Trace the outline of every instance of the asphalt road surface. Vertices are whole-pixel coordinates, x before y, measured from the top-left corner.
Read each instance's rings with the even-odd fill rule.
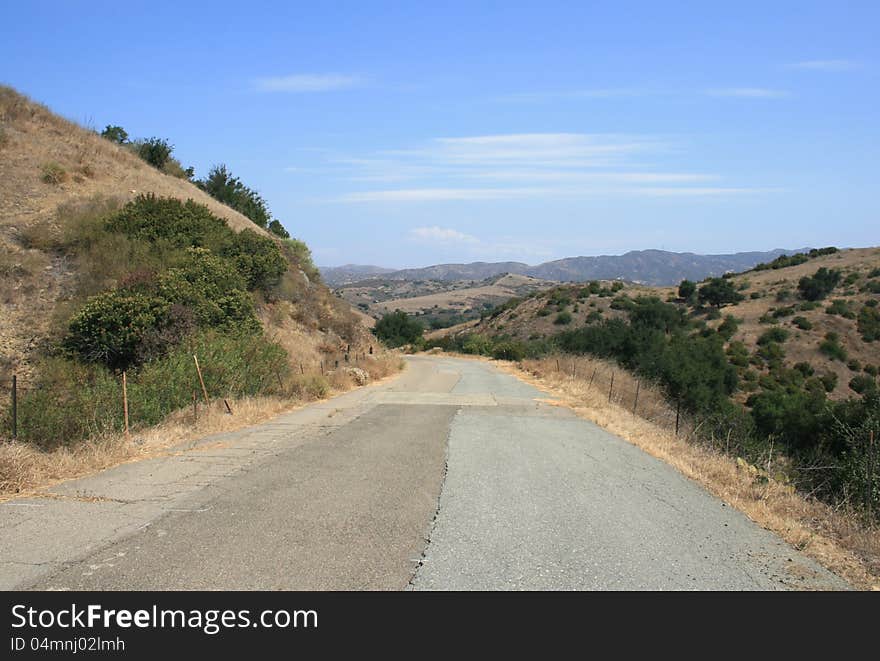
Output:
[[[83,479],[63,483],[34,498],[21,498],[0,504],[0,589],[279,589],[462,590],[722,589],[726,590],[845,589],[847,584],[664,464],[567,410],[541,401],[548,396],[484,362],[418,355],[399,378],[313,405],[244,431],[211,436],[167,456],[123,465]]]

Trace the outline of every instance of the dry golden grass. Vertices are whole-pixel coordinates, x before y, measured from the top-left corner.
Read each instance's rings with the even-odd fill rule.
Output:
[[[866,527],[854,514],[838,510],[797,493],[790,487],[771,479],[759,479],[753,469],[738,465],[736,458],[707,446],[683,440],[692,430],[683,428],[678,439],[673,432],[675,412],[654,388],[641,387],[638,412],[652,418],[648,419],[632,413],[635,378],[603,361],[560,356],[560,370],[556,368],[556,357],[517,363],[496,362],[503,370],[558,396],[557,402],[669,464],[725,502],[741,511],[759,525],[777,534],[795,547],[860,589],[880,589],[880,530]],[[615,388],[620,387],[619,396],[612,394],[612,401],[608,401],[607,379],[598,380],[599,373],[607,374],[613,369],[615,374]],[[589,381],[595,370],[598,374],[591,386]]]

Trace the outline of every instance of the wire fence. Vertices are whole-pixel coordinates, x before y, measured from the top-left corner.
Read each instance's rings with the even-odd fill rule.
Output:
[[[161,384],[150,384],[149,396],[138,374],[125,372],[107,376],[100,385],[82,383],[80,388],[73,387],[59,388],[58,384],[13,374],[0,375],[0,442],[38,439],[46,442],[46,430],[50,429],[66,442],[108,431],[122,431],[128,437],[134,423],[154,424],[166,415],[191,405],[193,423],[197,422],[202,409],[213,404],[221,406],[228,415],[235,415],[230,400],[234,399],[239,385],[249,383],[247,365],[240,376],[222,378],[209,361],[193,353],[189,371]],[[362,377],[353,368],[362,368],[369,378],[371,363],[377,359],[373,347],[349,347],[321,353],[318,359],[291,360],[285,369],[262,370],[259,379],[251,387],[254,393],[295,397],[309,391],[309,377],[324,377],[332,381],[333,374],[352,373],[360,386]],[[79,418],[78,423],[58,421],[64,416]]]
[[[573,393],[588,402],[596,397],[620,407],[687,442],[700,445],[731,456],[743,458],[761,478],[786,475],[810,494],[827,492],[833,481],[841,479],[842,465],[827,461],[827,457],[813,462],[806,460],[793,461],[774,446],[773,438],[758,439],[749,427],[745,416],[695,415],[688,412],[658,384],[625,371],[612,362],[583,356],[562,355],[541,359],[524,361],[522,366],[540,376],[551,372],[569,381]],[[853,434],[854,446],[847,457],[847,488],[833,498],[837,501],[860,506],[870,516],[880,513],[880,434],[871,428]]]

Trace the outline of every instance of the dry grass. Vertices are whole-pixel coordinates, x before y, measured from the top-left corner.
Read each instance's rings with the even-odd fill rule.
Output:
[[[635,378],[615,367],[615,388],[620,387],[620,395],[608,400],[608,390],[588,381],[594,372],[607,373],[613,368],[610,364],[586,358],[561,357],[560,370],[556,370],[556,357],[520,363],[498,363],[502,369],[558,396],[558,403],[673,466],[683,474],[705,487],[708,491],[742,512],[759,525],[777,534],[795,547],[860,589],[880,589],[880,530],[865,527],[854,514],[837,510],[797,493],[789,486],[757,474],[754,468],[738,464],[736,459],[713,448],[684,440],[691,430],[682,429],[681,437],[677,438],[672,430],[675,413],[656,390],[644,387],[640,390],[638,411],[651,419],[632,413]]]

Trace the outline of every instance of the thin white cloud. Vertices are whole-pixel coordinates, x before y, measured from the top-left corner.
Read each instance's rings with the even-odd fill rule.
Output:
[[[296,74],[292,75],[259,78],[254,81],[254,85],[257,90],[265,92],[279,92],[304,93],[334,91],[363,85],[365,81],[359,77],[350,75],[330,74]]]
[[[797,62],[788,65],[788,68],[807,70],[833,72],[850,70],[858,67],[859,63],[853,60],[843,59],[826,59],[822,60],[809,60]]]
[[[763,98],[782,98],[790,96],[787,91],[775,89],[755,87],[736,87],[732,88],[720,88],[707,90],[706,93],[711,96],[724,97]]]
[[[626,197],[653,196],[732,196],[773,192],[777,189],[729,184],[718,173],[666,171],[656,163],[657,156],[674,150],[674,146],[656,137],[607,134],[568,133],[515,133],[507,134],[436,138],[409,149],[382,150],[367,154],[329,157],[326,163],[347,180],[360,183],[359,189],[337,195],[332,201],[353,204],[385,204],[500,201],[535,199],[579,199],[602,196]],[[650,156],[651,168],[645,168],[645,156]]]
[[[431,226],[429,227],[420,227],[412,229],[409,233],[412,239],[422,242],[457,243],[479,243],[479,239],[471,235],[449,228],[444,228],[437,226]]]
[[[472,200],[491,200],[537,196],[550,193],[553,189],[535,188],[420,188],[416,189],[403,189],[381,190],[351,193],[345,194],[340,199],[344,202],[410,202]]]
[[[614,196],[635,197],[646,196],[679,197],[735,195],[783,192],[782,189],[755,187],[691,187],[661,186],[649,187],[634,186],[630,187],[607,187],[483,188],[431,188],[380,190],[345,194],[338,201],[349,203],[461,201],[504,200],[542,197],[550,199],[557,198],[580,198],[600,196]]]
[[[600,89],[583,89],[556,91],[514,93],[498,97],[494,100],[501,102],[523,102],[527,103],[571,99],[606,99],[643,96],[652,93],[646,90],[634,88],[602,88]]]

